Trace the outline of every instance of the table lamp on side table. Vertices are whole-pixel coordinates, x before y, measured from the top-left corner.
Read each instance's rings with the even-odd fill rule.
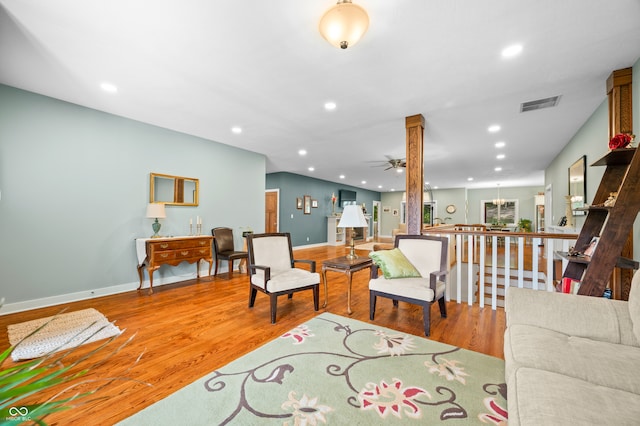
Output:
[[[355,254],[354,241],[354,232],[353,228],[360,227],[367,227],[368,224],[360,206],[356,205],[345,205],[341,218],[337,226],[343,228],[351,228],[351,234],[350,253],[346,257],[349,259],[355,259],[359,257]]]
[[[147,205],[146,216],[148,218],[155,218],[155,220],[152,224],[152,228],[154,233],[150,238],[159,238],[160,236],[158,233],[161,227],[161,225],[158,220],[158,218],[166,218],[165,205],[158,203],[151,203]]]

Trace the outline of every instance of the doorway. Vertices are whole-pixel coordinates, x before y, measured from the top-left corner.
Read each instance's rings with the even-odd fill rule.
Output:
[[[381,229],[381,222],[380,218],[381,208],[382,204],[381,201],[373,201],[373,207],[372,218],[373,224],[372,228],[373,232],[373,241],[378,241]]]
[[[265,233],[273,233],[278,232],[279,226],[279,189],[271,189],[265,191]]]

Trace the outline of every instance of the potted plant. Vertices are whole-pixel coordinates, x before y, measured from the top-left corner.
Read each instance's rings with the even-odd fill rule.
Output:
[[[532,220],[528,219],[521,218],[518,223],[519,229],[522,232],[532,232]]]

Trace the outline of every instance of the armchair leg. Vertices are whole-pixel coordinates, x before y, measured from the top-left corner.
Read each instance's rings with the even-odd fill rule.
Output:
[[[292,299],[293,295],[293,292],[289,293],[288,294],[288,299]]]
[[[216,276],[218,272],[219,261],[216,257],[215,265],[214,276]]]
[[[447,316],[447,312],[445,298],[443,297],[441,298],[440,298],[438,302],[439,304],[441,316],[442,318],[446,318]]]
[[[232,279],[233,277],[233,260],[230,259],[228,262],[228,279]]]
[[[394,299],[392,301],[394,307],[398,307],[398,300]]]
[[[370,291],[370,320],[374,320],[375,312],[377,297],[373,291]]]
[[[257,293],[257,291],[255,288],[251,287],[250,288],[250,293],[249,304],[249,308],[252,308],[254,305]]]
[[[430,312],[431,304],[426,302],[423,306],[423,317],[425,336],[429,337],[430,335]]]
[[[313,287],[313,292],[314,306],[314,310],[317,311],[319,310],[319,284]]]
[[[276,314],[277,300],[277,296],[273,294],[270,294],[270,307],[271,323],[275,325],[276,319]]]

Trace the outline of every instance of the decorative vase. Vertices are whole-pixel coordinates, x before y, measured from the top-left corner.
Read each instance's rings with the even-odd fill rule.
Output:
[[[573,215],[571,196],[567,195],[566,197],[565,195],[566,205],[565,215],[566,217],[566,222],[565,227],[574,228]]]

